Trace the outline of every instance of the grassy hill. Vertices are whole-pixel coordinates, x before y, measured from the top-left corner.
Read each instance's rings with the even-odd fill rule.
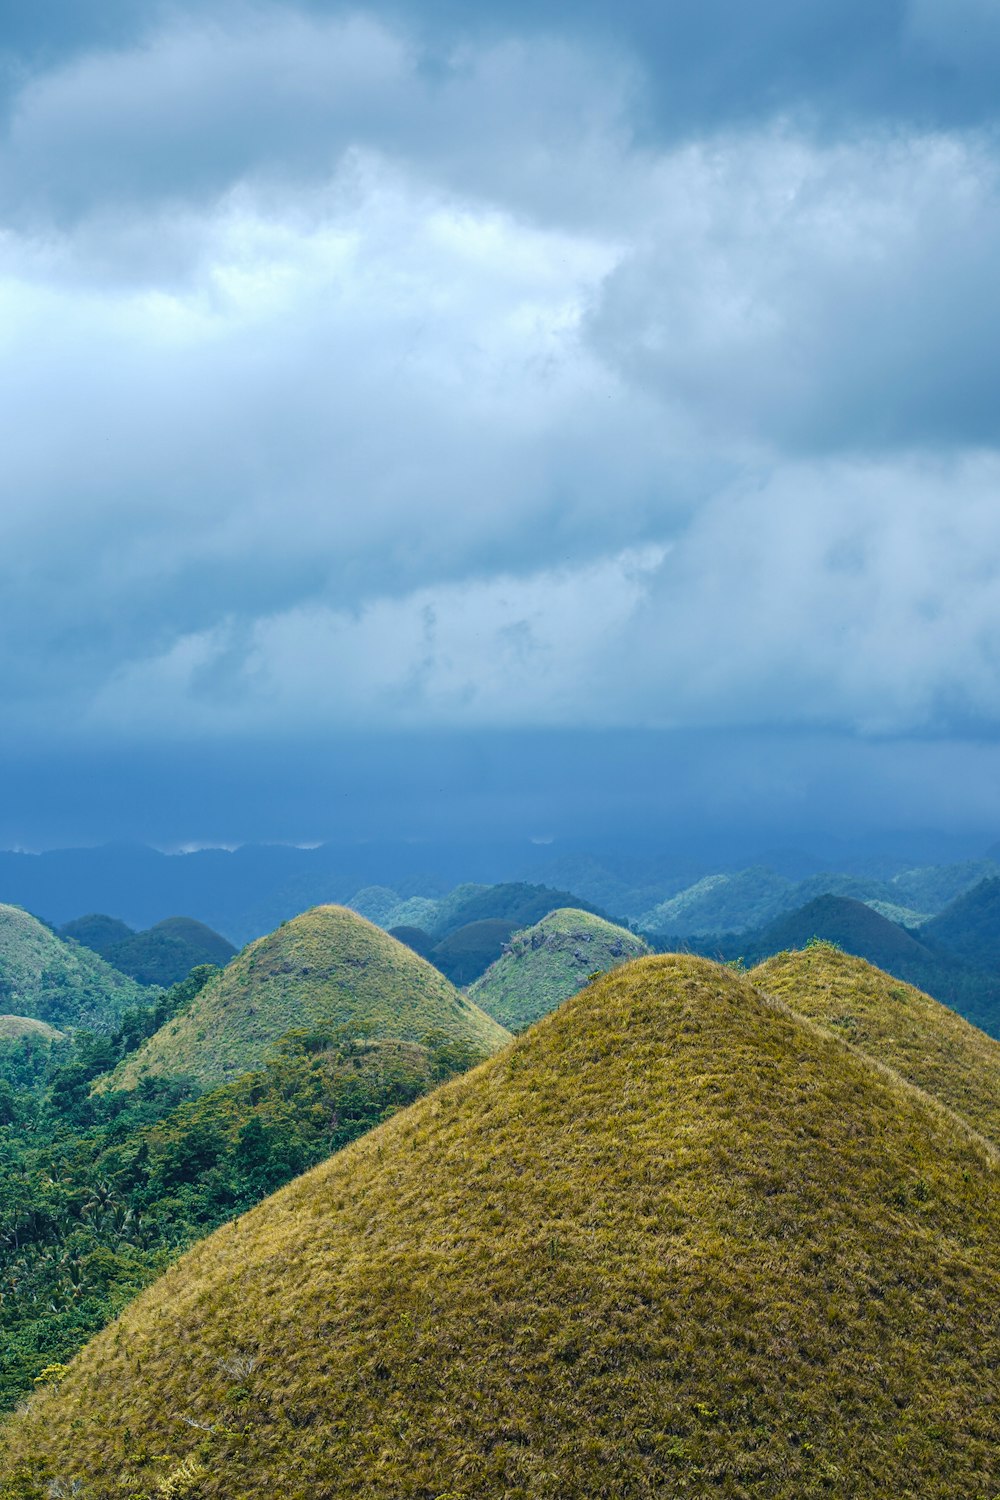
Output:
[[[509,882],[488,886],[460,886],[438,904],[437,918],[429,929],[439,940],[467,925],[487,921],[508,922],[511,932],[526,927],[538,921],[550,912],[563,907],[572,907],[605,916],[589,903],[574,896],[569,892],[523,882]]]
[[[143,984],[167,987],[180,981],[195,967],[208,963],[222,967],[235,955],[236,949],[228,940],[204,924],[189,917],[170,917],[141,932],[135,932],[116,919],[99,914],[92,914],[65,925],[61,930],[61,936],[69,937],[99,953],[112,966]]]
[[[199,1500],[309,1500],[691,1495],[948,1500],[996,1493],[1000,1199],[996,1153],[919,1091],[722,968],[695,958],[664,957],[630,963],[572,999],[496,1058],[418,1103],[194,1248],[31,1400],[0,1437],[8,1496],[195,1497]]]
[[[515,924],[506,919],[494,918],[473,921],[452,931],[432,948],[427,958],[455,984],[461,986],[471,984],[498,958],[516,929]]]
[[[11,1015],[0,1015],[0,1042],[16,1042],[28,1039],[49,1043],[65,1040],[65,1034],[44,1022],[27,1017]]]
[[[126,1010],[149,999],[143,988],[86,948],[64,942],[41,922],[18,907],[0,904],[0,1011],[47,1022],[59,1029],[81,1025],[96,1030],[111,1030]]]
[[[564,908],[551,913],[533,926],[512,936],[505,951],[469,989],[470,997],[494,1018],[513,1031],[521,1031],[583,988],[594,972],[604,972],[650,951],[644,941],[625,929],[578,909]]]
[[[758,988],[787,1002],[795,1011],[830,1029],[964,1117],[969,1123],[1000,1148],[1000,1042],[977,1029],[955,1012],[911,986],[861,960],[823,943],[799,952],[780,953],[754,969],[749,977]]]
[[[199,993],[188,1009],[167,1023],[118,1069],[112,1081],[115,1087],[133,1088],[144,1075],[185,1075],[205,1086],[223,1082],[260,1065],[278,1040],[291,1030],[307,1027],[346,1028],[351,1034],[423,1042],[430,1038],[445,1040],[482,1058],[507,1042],[509,1034],[464,997],[430,964],[353,911],[337,906],[320,906],[298,917],[247,947]]]

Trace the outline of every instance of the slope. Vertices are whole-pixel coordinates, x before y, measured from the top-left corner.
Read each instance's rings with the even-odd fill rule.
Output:
[[[596,972],[603,972],[650,952],[644,941],[631,932],[581,910],[563,908],[553,912],[533,926],[512,936],[503,955],[470,987],[469,995],[482,1009],[513,1031],[521,1031],[580,990]]]
[[[354,1500],[685,1495],[942,1499],[995,1493],[1000,1211],[996,1157],[926,1096],[756,991],[746,980],[700,959],[668,957],[630,963],[571,1000],[493,1060],[423,1100],[192,1250],[12,1421],[1,1440],[10,1496],[83,1493],[89,1500],[178,1494],[203,1500]]]
[[[127,1009],[147,1002],[149,996],[137,982],[118,972],[90,950],[61,940],[45,925],[20,908],[0,904],[0,1010],[48,1022],[58,1028],[82,1026],[98,1030],[111,1030]]]
[[[994,972],[1000,971],[1000,877],[984,880],[960,896],[920,929],[919,937],[932,948],[944,950],[969,966]]]
[[[116,919],[100,914],[91,914],[66,924],[59,932],[63,937],[71,938],[98,953],[115,968],[145,985],[169,986],[180,981],[195,967],[208,963],[222,967],[235,955],[236,949],[228,940],[204,924],[189,917],[170,917],[143,931],[135,932]]]
[[[111,1082],[114,1087],[132,1088],[146,1075],[185,1075],[202,1085],[223,1082],[260,1065],[281,1037],[295,1028],[314,1027],[410,1041],[445,1040],[477,1057],[486,1057],[510,1039],[507,1032],[462,996],[428,963],[355,912],[339,906],[320,906],[298,917],[247,947],[199,993],[188,1009],[167,1023],[118,1069]]]
[[[866,962],[824,943],[799,952],[780,953],[754,969],[749,976],[758,988],[787,1002],[795,1011],[827,1027],[964,1117],[974,1127],[1000,1148],[1000,1043],[939,1002]]]
[[[12,1015],[0,1015],[0,1043],[15,1042],[29,1039],[45,1043],[50,1043],[65,1040],[65,1034],[47,1023],[27,1017]]]

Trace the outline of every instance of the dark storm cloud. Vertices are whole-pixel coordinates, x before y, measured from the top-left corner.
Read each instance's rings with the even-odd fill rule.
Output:
[[[43,749],[65,730],[89,742],[246,743],[277,728],[312,745],[343,729],[655,728],[909,735],[987,732],[1000,721],[1000,434],[994,393],[1000,373],[1000,159],[994,127],[1000,20],[989,0],[879,4],[438,4],[49,5],[3,12],[5,109],[0,124],[0,405],[4,459],[0,513],[0,679],[7,727]]]

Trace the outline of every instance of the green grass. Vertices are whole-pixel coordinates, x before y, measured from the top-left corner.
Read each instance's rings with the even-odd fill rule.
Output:
[[[649,952],[645,941],[623,928],[578,909],[561,908],[511,938],[503,955],[469,988],[470,997],[490,1015],[514,1032],[521,1031],[583,988],[594,973],[606,971]]]
[[[637,960],[584,991],[486,1064],[429,1096],[196,1247],[37,1395],[1,1437],[7,1497],[79,1494],[82,1500],[186,1495],[191,1500],[568,1500],[572,1497],[714,1496],[732,1500],[970,1500],[997,1495],[1000,1205],[996,1154],[934,1100],[734,974],[704,960],[676,956]]]
[[[827,943],[818,943],[800,952],[779,953],[750,972],[751,981],[766,993],[781,998],[797,1012],[826,1027],[962,1115],[975,1128],[1000,1147],[1000,1041],[986,1035],[955,1012],[915,988]]]
[[[508,1033],[463,996],[431,965],[356,913],[339,906],[319,906],[248,946],[201,991],[189,1008],[168,1022],[116,1071],[111,1082],[115,1088],[132,1088],[146,1075],[188,1076],[203,1087],[223,1082],[259,1066],[276,1042],[287,1032],[304,1027],[342,1028],[358,1036],[388,1037],[418,1042],[451,1042],[484,1058],[508,1041]]]
[[[0,1011],[45,1021],[60,1029],[73,1026],[109,1031],[129,1008],[148,1002],[148,992],[132,979],[116,971],[91,950],[62,940],[35,917],[17,907],[0,904]]]

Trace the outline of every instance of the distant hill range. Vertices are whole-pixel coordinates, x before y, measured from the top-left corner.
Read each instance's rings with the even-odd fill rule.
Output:
[[[188,917],[168,917],[145,931],[135,932],[123,922],[103,914],[90,914],[67,923],[59,930],[60,934],[96,952],[115,968],[145,985],[169,986],[180,981],[196,966],[209,963],[223,968],[235,954],[237,950],[229,941],[200,922]]]
[[[855,1500],[992,1496],[996,1489],[1000,1191],[990,1098],[998,1048],[928,1001],[833,954],[810,950],[804,961],[771,964],[754,980],[694,956],[646,957],[606,975],[479,1068],[416,1103],[194,1247],[19,1410],[0,1432],[0,1468],[21,1500],[60,1494],[368,1500],[410,1497],[765,1495],[771,1500],[849,1494]],[[993,1073],[970,1081],[985,1057]]]
[[[86,948],[64,940],[43,923],[20,908],[0,904],[0,1012],[47,1022],[55,1028],[82,1027],[99,1031],[113,1031],[127,1010],[147,1004],[150,998],[144,987]]]

